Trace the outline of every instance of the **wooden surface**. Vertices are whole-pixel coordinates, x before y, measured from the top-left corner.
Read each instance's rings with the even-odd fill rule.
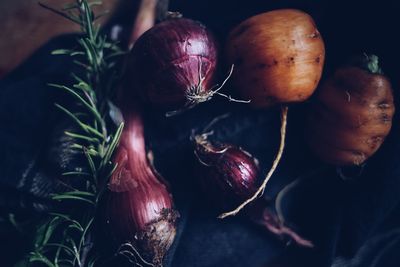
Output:
[[[25,59],[34,51],[46,42],[52,37],[60,34],[77,31],[78,27],[72,23],[56,14],[43,8],[39,5],[37,0],[0,0],[0,20],[3,24],[0,33],[0,78],[13,69]],[[103,5],[95,9],[98,13],[108,10],[111,15],[119,2],[124,0],[103,0]],[[73,2],[75,0],[43,0],[42,2],[50,6],[61,8],[64,4]],[[108,16],[105,16],[102,22],[106,20]]]

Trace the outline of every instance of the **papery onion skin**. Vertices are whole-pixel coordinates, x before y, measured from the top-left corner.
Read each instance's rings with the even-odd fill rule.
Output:
[[[209,99],[217,64],[217,45],[215,39],[205,26],[198,22],[189,19],[181,18],[167,20],[156,25],[139,38],[132,49],[130,67],[129,72],[134,73],[133,83],[144,100],[155,107],[164,111],[173,111],[188,108]]]
[[[203,190],[207,197],[217,209],[222,209],[231,208],[251,196],[257,191],[260,181],[258,160],[249,153],[241,148],[230,144],[220,144],[212,143],[203,136],[199,135],[195,137],[195,154],[198,160],[195,171]],[[270,204],[261,197],[245,209],[244,216],[265,229],[270,233],[282,240],[293,240],[297,245],[305,247],[313,247],[312,242],[302,237],[293,230],[284,224],[271,209]]]
[[[312,18],[307,14],[299,10],[289,9],[281,9],[259,14],[244,21],[232,30],[228,38],[226,47],[228,64],[235,64],[232,80],[242,98],[251,100],[250,105],[257,108],[268,107],[279,104],[304,101],[312,95],[320,80],[325,58],[325,50],[322,38]]]
[[[176,234],[176,221],[179,215],[174,209],[173,199],[162,179],[147,159],[145,145],[142,119],[138,113],[134,112],[128,113],[124,112],[125,124],[121,139],[114,158],[114,162],[118,164],[110,179],[108,190],[105,194],[103,201],[104,205],[103,208],[105,224],[105,229],[109,234],[117,246],[130,242],[141,252],[146,259],[157,266],[161,266],[163,257],[166,253],[173,242]]]
[[[348,166],[361,165],[378,150],[391,130],[392,121],[395,109],[391,83],[387,77],[380,73],[375,73],[356,65],[352,64],[337,69],[334,74],[325,81],[316,93],[316,97],[309,110],[306,128],[306,139],[312,151],[323,161],[338,166]],[[377,57],[372,55],[364,55],[372,66],[378,67]]]
[[[204,140],[196,144],[195,153],[199,160],[196,173],[204,187],[213,196],[208,196],[214,199],[219,208],[230,208],[234,205],[236,205],[256,192],[259,181],[258,176],[259,170],[258,161],[247,152],[236,146],[224,144],[214,145]]]

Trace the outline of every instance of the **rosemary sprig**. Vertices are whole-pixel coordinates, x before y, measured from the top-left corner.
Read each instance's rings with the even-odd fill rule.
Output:
[[[70,137],[74,138],[77,142],[71,146],[84,155],[87,161],[83,166],[78,166],[62,175],[70,177],[79,177],[85,179],[84,188],[77,188],[71,187],[70,191],[53,195],[53,200],[63,202],[80,207],[79,215],[71,212],[59,213],[51,213],[48,218],[39,228],[35,242],[34,250],[29,254],[28,261],[42,264],[49,267],[70,266],[93,266],[96,261],[95,253],[91,253],[93,222],[100,196],[108,179],[115,167],[111,160],[112,155],[119,141],[123,127],[122,121],[117,127],[110,125],[110,107],[115,113],[115,106],[109,104],[118,76],[116,57],[123,53],[116,43],[108,40],[106,36],[100,34],[99,27],[95,22],[97,18],[92,10],[93,6],[101,4],[100,1],[76,0],[59,11],[40,2],[41,6],[58,14],[80,26],[82,34],[78,40],[79,48],[74,50],[60,49],[52,52],[53,55],[68,55],[74,58],[74,62],[83,69],[83,74],[71,73],[74,83],[70,86],[59,84],[49,84],[53,87],[62,90],[73,98],[80,109],[79,113],[70,110],[62,105],[56,104],[57,108],[72,120],[79,128],[80,132],[64,132]]]

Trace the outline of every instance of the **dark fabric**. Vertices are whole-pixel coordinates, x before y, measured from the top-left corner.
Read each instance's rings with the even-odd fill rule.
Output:
[[[146,112],[146,139],[155,156],[156,167],[171,184],[175,201],[181,214],[176,241],[166,259],[166,266],[177,267],[249,266],[302,267],[347,267],[400,266],[400,254],[396,253],[400,247],[399,235],[400,215],[400,130],[396,114],[393,130],[381,149],[369,160],[356,179],[344,181],[339,177],[335,168],[321,163],[310,154],[304,140],[303,131],[303,122],[307,105],[292,105],[289,109],[288,133],[284,156],[266,191],[266,196],[273,200],[281,189],[290,184],[290,190],[282,201],[285,218],[290,225],[315,243],[316,249],[301,249],[292,244],[286,245],[242,217],[224,220],[216,219],[205,199],[207,193],[199,190],[192,169],[194,158],[190,136],[192,129],[200,129],[217,116],[229,112],[230,117],[215,125],[213,139],[234,143],[243,147],[259,159],[264,174],[269,169],[279,142],[279,108],[255,111],[243,104],[232,103],[216,98],[181,115],[167,119],[150,111]],[[53,49],[75,46],[75,36],[66,36],[54,39],[32,56],[29,60],[0,82],[0,201],[0,211],[14,211],[18,209],[41,211],[47,206],[48,193],[58,189],[56,179],[48,170],[48,160],[45,156],[51,136],[63,120],[53,107],[53,103],[62,100],[46,83],[53,82],[69,82],[69,73],[75,68],[69,58],[49,55]],[[398,5],[393,1],[385,0],[377,2],[359,1],[269,1],[248,0],[244,2],[230,1],[177,1],[171,1],[171,9],[181,11],[186,16],[204,21],[216,34],[222,43],[229,29],[248,16],[276,8],[287,7],[300,8],[310,13],[315,19],[326,42],[327,56],[325,75],[350,55],[362,51],[375,52],[380,56],[386,72],[393,81],[396,98],[398,85],[399,40],[393,37],[398,31]],[[0,253],[0,259],[8,253]],[[343,170],[347,173],[354,170]]]
[[[0,160],[1,185],[14,188],[21,192],[28,193],[37,198],[45,198],[54,188],[54,180],[45,174],[40,167],[41,157],[57,117],[55,113],[54,102],[57,94],[54,89],[46,85],[49,83],[66,81],[70,70],[73,66],[72,62],[63,56],[58,57],[52,56],[50,52],[60,47],[60,43],[69,46],[75,45],[75,36],[71,38],[61,38],[56,42],[51,42],[36,53],[25,63],[5,78],[0,81],[0,117],[1,125],[0,132],[1,138],[0,149],[2,153]]]

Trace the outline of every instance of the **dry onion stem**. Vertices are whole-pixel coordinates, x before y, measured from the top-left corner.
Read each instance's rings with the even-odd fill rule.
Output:
[[[256,192],[255,192],[253,196],[248,199],[241,204],[235,209],[231,211],[227,212],[224,213],[218,216],[218,218],[223,219],[230,216],[234,216],[250,203],[257,199],[258,197],[262,195],[265,189],[266,185],[272,176],[278,165],[281,159],[284,150],[285,142],[286,131],[287,119],[288,107],[286,106],[282,106],[281,111],[281,117],[280,144],[278,152],[274,161],[273,162],[272,166],[263,182]]]

